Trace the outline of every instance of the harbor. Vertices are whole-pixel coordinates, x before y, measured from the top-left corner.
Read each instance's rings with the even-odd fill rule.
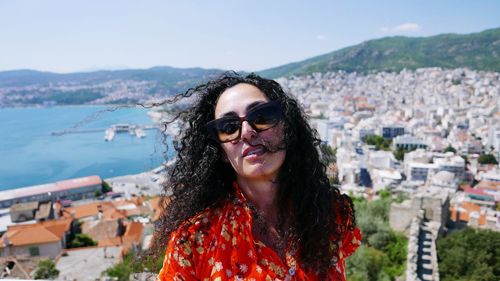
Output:
[[[104,139],[106,142],[113,141],[117,133],[127,133],[130,135],[135,136],[140,139],[146,137],[146,130],[153,130],[158,129],[158,126],[152,125],[141,125],[122,123],[124,124],[114,124],[107,128],[88,129],[84,129],[76,130],[76,129],[60,131],[52,132],[51,135],[54,136],[60,136],[68,134],[92,133],[99,132],[104,132]]]

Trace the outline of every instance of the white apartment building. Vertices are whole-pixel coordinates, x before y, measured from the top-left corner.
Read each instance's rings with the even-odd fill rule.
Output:
[[[448,152],[444,154],[444,157],[436,157],[432,160],[438,167],[439,172],[440,171],[447,171],[453,173],[454,173],[457,178],[457,179],[461,180],[464,178],[465,170],[465,160],[460,156],[455,156],[452,152]]]
[[[393,149],[399,149],[397,148],[408,149],[412,149],[423,148],[423,149],[427,148],[427,144],[421,139],[417,137],[407,134],[403,134],[405,135],[398,136],[393,139]]]
[[[378,151],[370,151],[369,156],[369,166],[379,169],[395,169],[398,161],[395,158],[392,152],[380,150]]]
[[[405,174],[407,178],[407,180],[414,182],[420,182],[424,183],[428,181],[429,176],[433,174],[438,170],[438,166],[434,163],[409,162],[407,165],[405,162]]]

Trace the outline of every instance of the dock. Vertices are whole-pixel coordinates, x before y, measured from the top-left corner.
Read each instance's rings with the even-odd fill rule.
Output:
[[[104,132],[104,141],[112,141],[115,137],[117,133],[124,133],[128,132],[129,134],[138,138],[142,138],[146,137],[146,130],[158,129],[158,126],[150,125],[143,125],[129,124],[123,123],[125,124],[115,124],[108,128],[87,129],[75,130],[67,130],[55,132],[50,133],[53,136],[61,136],[67,134],[87,133]]]

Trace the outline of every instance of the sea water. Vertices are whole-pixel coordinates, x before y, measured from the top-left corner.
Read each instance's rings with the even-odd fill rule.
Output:
[[[145,130],[146,137],[141,139],[127,133],[117,133],[113,141],[108,142],[104,141],[104,130],[112,125],[125,123],[140,125],[153,125],[145,109],[133,108],[124,108],[111,111],[109,107],[95,106],[66,106],[64,107],[32,108],[12,108],[0,109],[0,190],[10,189],[47,183],[73,178],[94,175],[98,175],[105,178],[138,173],[150,170],[160,165],[170,153],[166,153],[162,134],[157,130]],[[57,136],[51,133],[63,131],[72,132]],[[104,129],[97,132],[78,132],[92,129]]]

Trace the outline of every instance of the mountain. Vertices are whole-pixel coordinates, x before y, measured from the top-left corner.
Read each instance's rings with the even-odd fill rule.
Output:
[[[160,67],[155,67],[147,69],[130,69],[124,70],[85,72],[62,74],[29,70],[22,70],[6,71],[0,72],[0,87],[14,87],[34,85],[45,85],[51,83],[95,83],[99,83],[111,80],[125,80],[148,81],[155,81],[165,85],[172,85],[178,83],[187,84],[191,81],[199,81],[205,78],[222,73],[224,70],[214,69],[192,68],[178,68],[164,66]]]
[[[292,63],[258,72],[261,75],[271,78],[304,75],[316,72],[325,72],[343,70],[349,72],[390,71],[399,71],[403,69],[414,69],[426,67],[433,67],[452,68],[465,67],[477,70],[500,71],[500,28],[496,28],[477,33],[461,35],[455,34],[445,34],[429,37],[412,37],[396,36],[367,41],[357,45],[345,48],[298,62]]]
[[[153,99],[160,99],[183,92],[192,87],[221,74],[223,70],[213,69],[191,68],[154,67],[149,69],[133,69],[109,71],[102,71],[61,74],[28,70],[20,70],[0,72],[0,107],[48,105],[104,104],[116,104],[144,102]]]
[[[147,69],[129,69],[61,74],[28,70],[0,71],[0,107],[35,105],[134,103],[157,99],[183,92],[189,88],[221,74],[225,70],[194,68],[175,68],[166,66]],[[454,34],[445,34],[429,37],[410,37],[396,36],[367,41],[360,44],[298,62],[293,63],[257,72],[266,77],[273,78],[341,70],[349,72],[396,71],[426,67],[435,67],[450,68],[465,67],[476,70],[486,70],[500,72],[500,27],[476,33],[462,35]]]

